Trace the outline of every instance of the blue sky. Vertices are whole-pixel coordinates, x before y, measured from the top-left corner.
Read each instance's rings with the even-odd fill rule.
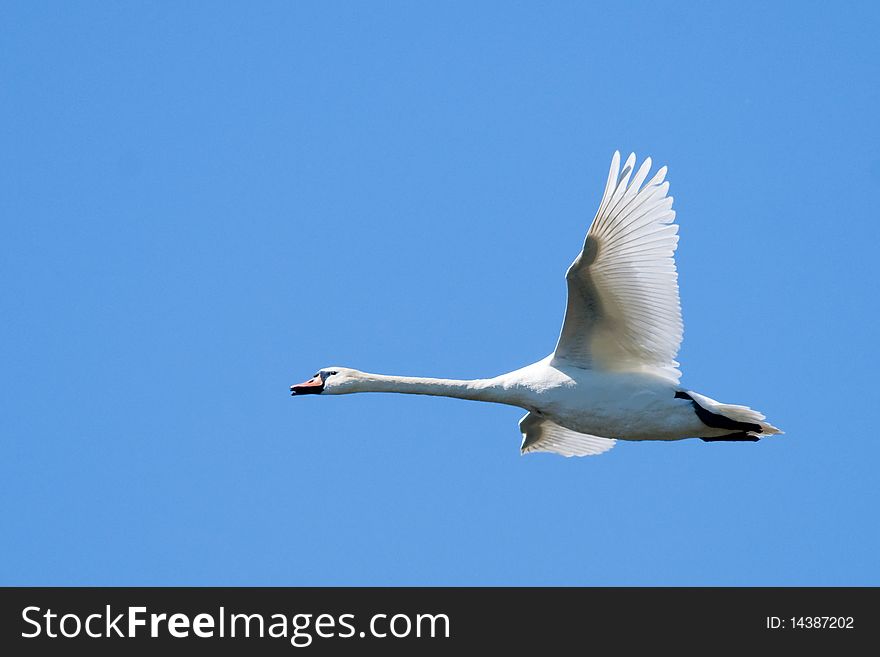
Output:
[[[0,583],[43,585],[452,585],[851,585],[880,584],[875,381],[880,171],[878,10],[872,3],[603,3],[12,3],[0,8],[0,158],[2,415]],[[386,373],[467,378],[499,374],[550,353],[563,318],[565,269],[576,254],[600,199],[611,154],[616,148],[667,163],[682,237],[678,257],[684,318],[683,384],[718,399],[758,407],[787,434],[755,444],[624,443],[601,457],[519,456],[518,409],[444,399],[381,395],[291,399],[287,387],[332,363]]]

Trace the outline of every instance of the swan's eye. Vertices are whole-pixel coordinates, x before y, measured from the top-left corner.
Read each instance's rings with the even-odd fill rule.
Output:
[[[331,371],[327,374],[331,375],[335,375],[338,374],[338,371]]]

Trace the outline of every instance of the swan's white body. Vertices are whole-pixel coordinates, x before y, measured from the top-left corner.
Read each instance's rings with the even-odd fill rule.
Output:
[[[502,376],[498,380],[501,387],[517,391],[523,396],[521,405],[537,415],[573,431],[600,437],[611,437],[629,440],[671,440],[698,435],[704,428],[697,417],[690,402],[674,398],[675,388],[666,380],[646,373],[614,372],[599,372],[572,366],[554,359],[552,355],[542,361]]]
[[[724,404],[680,387],[676,358],[683,332],[674,255],[678,237],[663,167],[643,186],[652,162],[649,157],[633,176],[636,155],[630,155],[621,173],[619,152],[614,154],[605,192],[583,248],[567,272],[568,302],[562,329],[555,351],[539,362],[493,378],[466,381],[380,375],[344,368],[324,368],[306,383],[290,387],[295,395],[314,393],[392,392],[444,396],[515,405],[529,411],[519,424],[523,435],[522,452],[547,451],[570,456],[602,453],[614,446],[616,440],[676,440],[695,436],[707,440],[752,441],[781,431],[763,421],[764,416],[748,407]]]

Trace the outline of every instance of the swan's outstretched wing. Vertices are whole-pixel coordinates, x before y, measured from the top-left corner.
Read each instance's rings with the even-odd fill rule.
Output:
[[[522,454],[533,452],[553,452],[568,457],[600,454],[613,448],[617,440],[578,433],[564,428],[545,418],[529,412],[521,420],[519,424],[523,437],[521,449]]]
[[[661,168],[649,182],[642,187],[652,164],[648,157],[634,175],[635,155],[631,154],[620,172],[620,153],[615,151],[603,199],[588,233],[584,247],[567,272],[568,299],[564,322],[554,356],[581,367],[615,371],[649,371],[677,382],[680,376],[675,359],[683,334],[676,269],[673,257],[678,241],[671,196],[667,196],[666,167]]]

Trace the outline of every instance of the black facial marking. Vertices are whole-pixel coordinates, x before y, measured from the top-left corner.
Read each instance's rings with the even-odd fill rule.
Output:
[[[297,396],[311,394],[320,394],[324,389],[324,378],[320,372],[314,375],[310,381],[314,381],[316,379],[320,381],[320,385],[295,385],[290,387],[292,397],[293,396]]]

